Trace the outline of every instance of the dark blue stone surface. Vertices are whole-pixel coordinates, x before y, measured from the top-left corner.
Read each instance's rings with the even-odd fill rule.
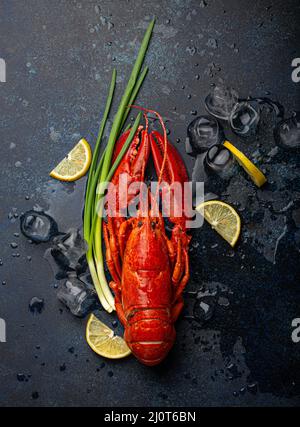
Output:
[[[292,342],[292,320],[300,316],[299,220],[300,196],[299,153],[288,153],[275,147],[270,117],[264,117],[258,138],[247,141],[235,136],[225,127],[226,136],[251,158],[257,161],[268,177],[268,184],[258,191],[242,171],[231,179],[220,198],[235,206],[241,216],[243,227],[240,241],[234,251],[206,225],[193,232],[191,256],[191,279],[187,287],[185,312],[177,323],[178,339],[170,355],[161,366],[152,369],[142,366],[134,358],[118,361],[103,360],[92,353],[85,341],[85,320],[74,318],[57,299],[53,273],[43,256],[48,244],[32,245],[22,236],[14,236],[19,230],[19,215],[29,209],[40,207],[54,217],[63,231],[81,224],[85,179],[73,184],[64,184],[50,180],[48,173],[83,135],[93,146],[113,67],[118,71],[118,101],[127,80],[144,31],[153,15],[158,17],[146,62],[151,69],[136,103],[160,112],[167,121],[171,141],[179,147],[190,173],[195,161],[184,153],[186,130],[196,111],[204,115],[204,98],[220,77],[242,96],[268,96],[284,105],[287,117],[299,107],[299,86],[291,80],[291,60],[299,55],[299,2],[295,0],[280,1],[154,0],[150,1],[90,0],[2,0],[0,7],[0,55],[7,63],[7,83],[0,83],[0,139],[1,143],[0,198],[1,261],[0,270],[0,317],[6,320],[8,342],[0,344],[0,406],[89,406],[144,406],[267,405],[299,406],[300,400],[300,345]],[[45,300],[41,314],[29,312],[29,303],[34,296]],[[98,316],[110,325],[116,318],[101,311]],[[208,306],[211,311],[206,316],[200,312]]]

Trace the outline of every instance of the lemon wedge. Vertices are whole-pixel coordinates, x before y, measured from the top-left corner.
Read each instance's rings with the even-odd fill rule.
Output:
[[[228,141],[224,141],[223,145],[231,152],[239,163],[250,177],[255,184],[259,187],[261,187],[267,180],[265,176],[247,157],[239,150],[232,144]]]
[[[240,218],[236,211],[229,205],[221,201],[217,200],[212,200],[201,203],[197,206],[197,210],[209,223],[233,248],[237,241],[240,234],[241,227],[241,223]]]
[[[113,330],[108,327],[103,323],[95,316],[92,313],[87,323],[86,332],[86,339],[91,349],[99,355],[111,359],[119,359],[128,356],[131,352],[124,339],[119,336],[115,335]]]
[[[68,182],[77,180],[86,174],[90,166],[92,155],[91,149],[88,143],[85,139],[81,139],[71,151],[67,155],[50,173],[51,177],[61,181],[68,181]]]

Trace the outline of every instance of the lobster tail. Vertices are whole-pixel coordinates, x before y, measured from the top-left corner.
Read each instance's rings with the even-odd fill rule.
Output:
[[[126,327],[124,337],[133,354],[142,363],[148,366],[153,366],[159,364],[168,354],[174,343],[176,335],[175,329],[168,310],[166,309],[150,309],[148,310],[137,310]]]

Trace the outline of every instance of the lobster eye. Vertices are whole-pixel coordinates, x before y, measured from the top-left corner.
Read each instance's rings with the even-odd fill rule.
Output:
[[[156,225],[157,224],[153,221],[152,220],[151,225],[152,229],[155,229]]]
[[[138,223],[138,227],[142,227],[143,223],[144,222],[140,221]]]

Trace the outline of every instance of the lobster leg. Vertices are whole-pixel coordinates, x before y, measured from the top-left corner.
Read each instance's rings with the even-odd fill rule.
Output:
[[[126,242],[128,238],[128,230],[129,226],[131,226],[135,219],[136,218],[131,218],[121,224],[121,226],[119,230],[118,239],[121,257],[122,261],[123,259],[125,250]]]
[[[176,260],[176,253],[174,247],[172,243],[165,234],[164,232],[162,235],[165,240],[167,247],[170,260],[170,264],[172,267],[173,268],[175,260]]]
[[[111,253],[118,276],[121,277],[122,272],[120,260],[120,256],[118,244],[118,241],[115,235],[115,233],[112,226],[112,222],[108,220],[108,226],[110,243],[110,247]]]
[[[121,276],[116,269],[114,259],[112,255],[111,247],[110,244],[110,240],[108,232],[108,227],[106,223],[103,224],[104,237],[106,249],[106,262],[113,280],[118,284],[122,283],[121,282]]]
[[[175,286],[176,287],[177,287],[179,283],[182,276],[183,269],[182,258],[182,247],[181,240],[178,240],[177,249],[177,256],[175,265],[172,277],[172,281]]]
[[[114,281],[110,281],[110,286],[113,291],[115,295],[115,306],[117,314],[120,320],[124,327],[125,327],[127,322],[122,305],[121,298],[121,293],[120,286],[116,283]]]
[[[175,302],[177,301],[179,297],[181,297],[183,291],[189,279],[190,274],[189,267],[189,261],[188,254],[186,249],[183,250],[184,262],[184,274],[175,292],[174,301]]]
[[[104,236],[106,248],[106,261],[110,272],[113,279],[109,284],[110,287],[114,293],[115,297],[115,307],[119,318],[124,327],[126,324],[126,320],[121,301],[121,277],[117,272],[115,268],[115,264],[111,254],[110,243],[108,232],[108,226],[104,222]]]
[[[175,294],[174,302],[172,308],[172,313],[171,311],[173,323],[174,322],[176,322],[184,306],[183,298],[182,297],[182,293],[188,281],[189,277],[189,270],[188,257],[186,252],[186,259],[185,263],[186,265],[186,269],[187,269],[179,285]]]

